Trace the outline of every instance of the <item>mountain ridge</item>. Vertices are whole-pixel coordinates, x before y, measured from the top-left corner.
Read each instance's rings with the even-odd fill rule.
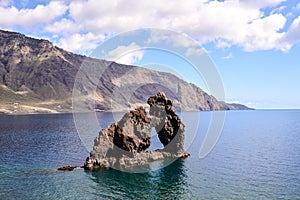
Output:
[[[185,82],[174,75],[169,73],[156,71],[135,66],[119,64],[111,61],[102,60],[72,53],[53,45],[50,41],[43,39],[35,39],[19,33],[0,30],[0,104],[0,113],[14,113],[18,114],[27,113],[51,113],[70,112],[74,111],[72,103],[72,92],[75,89],[84,103],[82,104],[85,110],[118,111],[126,110],[141,105],[145,107],[144,100],[162,90],[165,94],[175,101],[174,107],[179,110],[188,111],[225,110],[248,109],[248,107],[238,104],[229,104],[218,100],[214,97],[208,94],[194,84]],[[96,77],[96,75],[86,75],[85,85],[79,85],[76,89],[74,86],[76,76],[83,64],[95,66],[97,70],[103,70],[105,65],[107,67],[103,72],[101,77]],[[92,86],[96,88],[96,91],[91,90]]]

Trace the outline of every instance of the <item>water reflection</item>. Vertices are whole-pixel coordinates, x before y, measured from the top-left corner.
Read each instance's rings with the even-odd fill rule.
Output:
[[[189,190],[187,185],[187,181],[186,168],[184,165],[184,161],[178,161],[180,160],[174,162],[166,167],[155,171],[150,171],[146,173],[129,173],[116,170],[103,170],[99,171],[87,172],[87,176],[96,183],[93,187],[94,195],[102,198],[121,199],[142,199],[142,198],[149,199],[187,199],[189,195]]]

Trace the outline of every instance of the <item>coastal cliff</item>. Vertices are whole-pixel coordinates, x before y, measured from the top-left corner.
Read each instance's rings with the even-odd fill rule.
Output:
[[[113,111],[119,111],[132,109],[140,105],[146,106],[147,98],[157,91],[162,91],[170,98],[174,100],[174,107],[176,110],[191,111],[228,110],[245,109],[250,109],[245,106],[237,104],[229,104],[218,100],[195,85],[184,81],[170,73],[160,72],[130,65],[124,65],[109,61],[96,59],[74,54],[64,50],[43,39],[34,39],[18,33],[5,31],[0,30],[0,113],[8,113],[12,114],[25,113],[49,113],[72,112],[72,93],[76,75],[83,62],[87,62],[92,65],[99,66],[108,66],[102,75],[98,79],[96,95],[84,95],[92,92],[87,88],[81,88],[77,91],[84,97],[83,99],[86,110]],[[114,91],[122,89],[122,93],[118,97],[118,101],[113,98]],[[129,90],[133,84],[139,86],[133,91]],[[127,87],[121,88],[120,82]],[[90,86],[96,83],[90,81]],[[126,99],[130,93],[130,100]],[[118,105],[112,109],[111,105]],[[120,103],[120,100],[127,103]],[[130,74],[131,70],[135,73]]]

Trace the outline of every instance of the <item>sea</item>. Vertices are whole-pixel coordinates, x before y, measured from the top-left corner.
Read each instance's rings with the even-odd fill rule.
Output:
[[[93,138],[97,136],[98,131],[94,131],[87,137],[77,131],[76,121],[72,114],[7,115],[0,115],[0,199],[145,199],[300,199],[300,110],[251,110],[247,111],[191,112],[181,113],[185,127],[186,149],[192,155],[184,160],[178,160],[164,165],[163,160],[158,163],[160,167],[139,173],[129,172],[110,169],[95,171],[85,171],[81,169],[63,172],[55,170],[60,166],[73,165],[82,166],[93,144]],[[102,112],[95,115],[99,123],[99,130],[108,126],[123,115]],[[151,139],[151,149],[162,148],[154,130]],[[206,141],[214,131],[216,131],[213,142]],[[214,118],[215,113],[222,114],[223,118]],[[214,127],[217,121],[218,127]],[[203,149],[207,145],[209,148]]]

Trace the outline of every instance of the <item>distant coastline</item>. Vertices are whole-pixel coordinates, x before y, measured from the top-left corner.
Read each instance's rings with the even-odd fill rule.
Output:
[[[123,113],[128,112],[128,110],[124,110],[108,111],[95,111],[77,112],[68,111],[66,112],[59,112],[55,111],[51,112],[40,111],[30,112],[15,112],[2,109],[0,109],[0,115],[8,115],[12,116],[25,115],[47,115],[72,114],[82,114],[95,112],[96,113]],[[198,112],[204,113],[211,112],[234,112],[253,111],[290,111],[292,110],[299,111],[300,109],[258,109],[250,108],[252,109],[242,110],[221,110],[203,111],[196,110],[192,111],[191,110],[187,111],[180,111],[183,112],[189,113]]]

